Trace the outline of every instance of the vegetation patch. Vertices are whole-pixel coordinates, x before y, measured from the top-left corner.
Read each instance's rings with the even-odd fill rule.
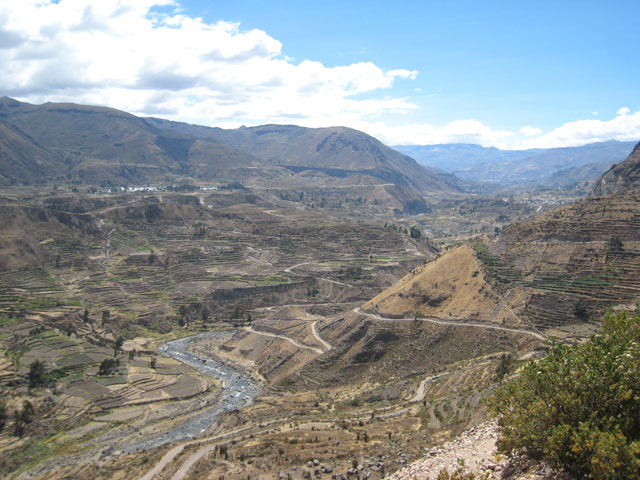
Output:
[[[491,402],[492,408],[500,417],[501,436],[497,445],[502,452],[509,454],[521,451],[534,458],[544,460],[557,467],[564,468],[583,478],[608,479],[640,479],[640,316],[631,317],[621,314],[605,316],[603,334],[593,335],[585,344],[569,346],[564,344],[553,345],[548,356],[539,361],[532,361],[527,364],[518,378],[501,386]]]

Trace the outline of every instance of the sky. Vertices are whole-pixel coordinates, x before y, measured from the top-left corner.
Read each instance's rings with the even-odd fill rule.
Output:
[[[225,128],[273,123],[320,127],[343,125],[364,131],[391,145],[409,144],[468,143],[511,149],[574,146],[604,140],[640,140],[640,0],[507,0],[340,1],[174,0],[0,0],[0,94],[32,103],[67,102],[108,106],[137,114]]]

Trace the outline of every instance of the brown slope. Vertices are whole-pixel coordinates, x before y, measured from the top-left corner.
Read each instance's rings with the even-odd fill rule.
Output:
[[[501,323],[505,322],[512,323],[516,320],[508,308],[499,307],[500,298],[491,291],[482,274],[482,266],[473,249],[466,244],[446,252],[446,253],[435,260],[416,268],[396,283],[363,305],[362,309],[390,317],[409,317],[414,315],[436,317],[455,320],[472,318],[485,321]]]
[[[565,336],[584,336],[593,332],[596,325],[589,322],[600,318],[607,308],[633,309],[640,296],[640,190],[634,189],[603,197],[594,198],[555,209],[524,221],[505,227],[501,236],[496,239],[475,240],[472,245],[446,251],[436,260],[417,269],[398,283],[363,306],[367,310],[389,316],[411,316],[413,312],[424,315],[458,319],[473,318],[546,331],[551,334]]]
[[[488,252],[484,257],[485,266],[498,290],[516,287],[525,289],[528,297],[522,306],[521,315],[541,327],[584,324],[586,320],[598,318],[606,308],[630,308],[640,297],[640,190],[627,190],[616,194],[587,200],[555,209],[538,216],[507,227],[496,242],[487,244]]]
[[[0,101],[0,118],[26,134],[41,146],[64,160],[68,177],[86,183],[138,183],[170,180],[182,176],[206,179],[219,178],[238,168],[259,165],[259,161],[250,155],[210,140],[199,140],[194,137],[169,133],[155,128],[143,119],[115,109],[66,103],[48,103],[41,105],[31,105],[3,97]],[[32,182],[32,176],[27,171],[21,183]]]
[[[418,165],[414,159],[398,152],[365,133],[345,127],[307,128],[291,125],[269,125],[231,130],[203,127],[156,119],[148,119],[152,124],[161,128],[205,138],[211,139],[259,157],[270,164],[284,166],[294,172],[313,170],[335,177],[341,178],[359,175],[368,175],[389,183],[412,188],[423,192],[444,191],[460,191],[464,186],[463,182],[450,174],[428,170]]]
[[[63,164],[58,156],[37,144],[34,140],[10,124],[0,121],[0,185],[12,185],[18,183],[25,183],[23,179],[29,179],[29,183],[40,184],[60,177]]]
[[[626,160],[619,164],[615,165],[598,179],[591,195],[593,197],[599,197],[612,194],[629,189],[634,189],[640,187],[640,143],[638,143]]]
[[[604,242],[616,237],[629,241],[640,241],[640,190],[629,190],[605,197],[593,198],[551,210],[516,224],[505,227],[501,239],[505,243],[539,242]]]

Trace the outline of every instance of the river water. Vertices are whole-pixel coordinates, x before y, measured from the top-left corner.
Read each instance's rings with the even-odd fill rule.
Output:
[[[135,443],[124,446],[120,451],[127,453],[154,448],[170,443],[196,438],[206,431],[217,419],[221,413],[249,405],[252,401],[261,391],[260,385],[252,378],[240,370],[208,358],[203,358],[187,350],[189,345],[196,341],[231,336],[233,333],[219,332],[209,332],[165,343],[158,347],[158,351],[179,361],[197,370],[202,374],[222,380],[223,384],[222,394],[214,406],[204,408],[201,412],[184,423],[154,437]]]

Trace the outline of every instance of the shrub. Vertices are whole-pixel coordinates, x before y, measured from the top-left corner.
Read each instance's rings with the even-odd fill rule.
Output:
[[[111,375],[116,372],[119,365],[119,360],[112,358],[105,358],[100,364],[99,368],[98,375],[103,376]]]
[[[28,376],[29,384],[30,388],[35,388],[47,385],[49,383],[44,362],[40,360],[34,360],[30,365]]]
[[[490,406],[500,417],[501,436],[498,441],[498,449],[507,455],[519,450],[533,458],[545,460],[555,467],[564,468],[582,477],[598,479],[640,479],[640,317],[631,317],[624,314],[606,314],[603,324],[603,333],[592,336],[585,344],[570,346],[559,344],[552,344],[549,355],[540,361],[529,361],[518,378],[501,386],[490,402]]]

